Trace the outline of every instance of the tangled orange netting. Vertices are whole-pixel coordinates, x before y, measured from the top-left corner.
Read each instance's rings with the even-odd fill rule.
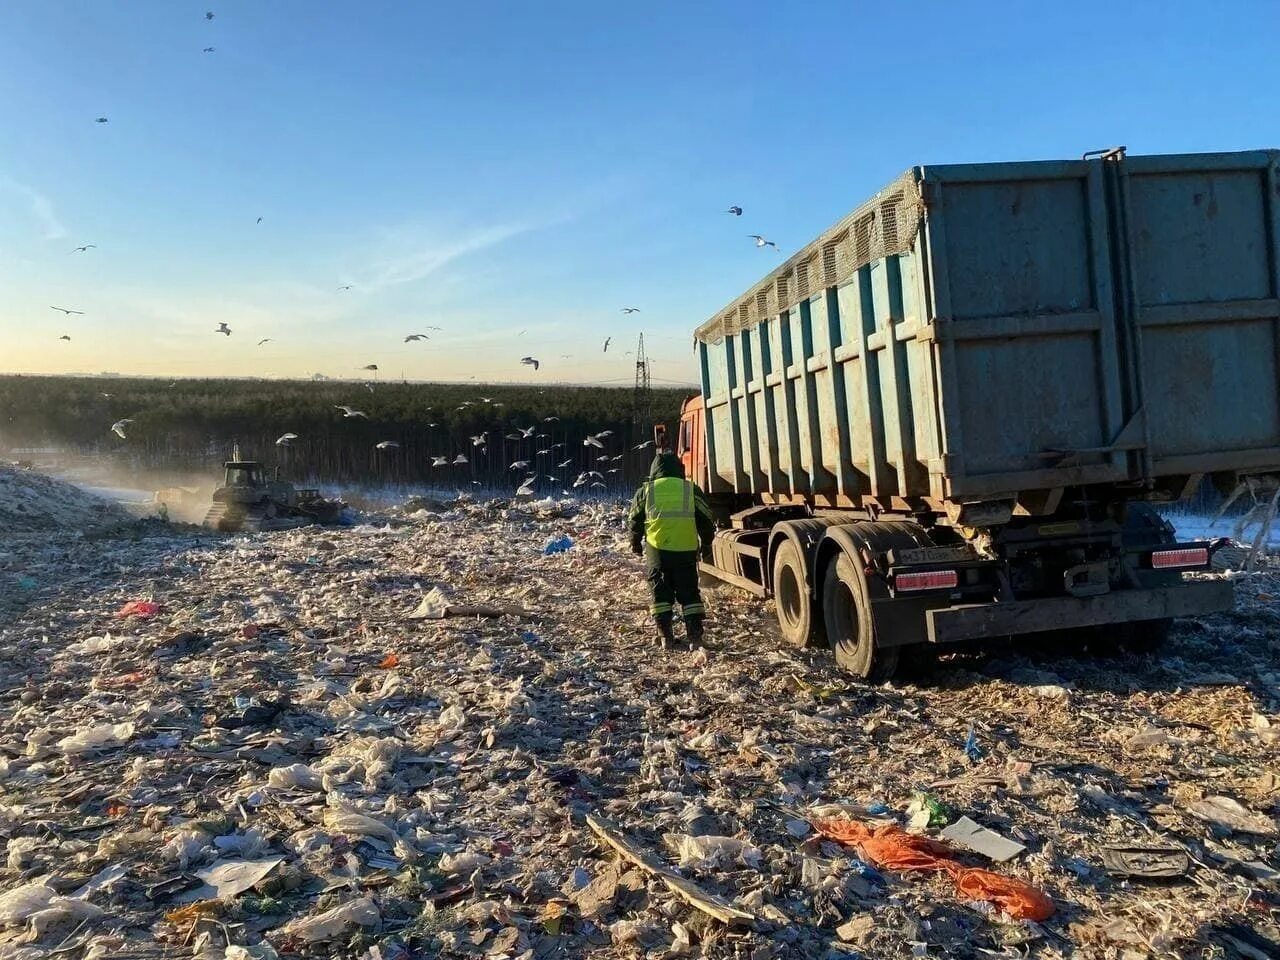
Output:
[[[821,834],[835,841],[857,846],[864,857],[877,867],[901,870],[924,870],[945,872],[951,877],[959,893],[970,899],[992,902],[1016,919],[1045,920],[1055,912],[1052,902],[1045,893],[1028,883],[981,869],[966,867],[954,858],[953,851],[945,844],[926,837],[911,835],[893,825],[878,826],[873,830],[857,822],[840,819],[817,819],[811,824]]]

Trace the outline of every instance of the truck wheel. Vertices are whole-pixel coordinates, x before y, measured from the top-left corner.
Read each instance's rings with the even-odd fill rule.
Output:
[[[826,645],[821,617],[815,607],[809,585],[808,571],[800,550],[792,539],[783,539],[776,550],[772,566],[772,584],[776,614],[783,637],[789,645],[798,647],[821,646]]]
[[[873,681],[888,680],[898,667],[898,647],[880,648],[876,643],[874,622],[870,610],[870,599],[864,574],[848,555],[842,551],[826,568],[822,593],[823,608],[826,631],[834,648],[837,662],[844,670],[858,677]]]

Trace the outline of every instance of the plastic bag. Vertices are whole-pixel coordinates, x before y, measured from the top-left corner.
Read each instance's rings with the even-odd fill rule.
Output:
[[[32,931],[40,938],[54,928],[73,927],[81,923],[102,916],[104,911],[100,908],[86,901],[65,897],[55,897],[50,902],[48,907],[31,915],[29,921]]]
[[[363,897],[315,916],[299,918],[285,926],[281,931],[286,935],[310,942],[331,940],[348,932],[358,926],[375,927],[380,925],[381,917],[377,907],[371,898]]]
[[[115,617],[119,619],[133,618],[144,619],[149,619],[159,612],[161,608],[159,604],[152,601],[138,600],[127,601],[116,613]]]
[[[542,551],[544,555],[552,555],[566,552],[574,546],[574,541],[568,535],[562,535],[548,540]]]
[[[324,811],[324,825],[332,831],[351,836],[366,836],[379,838],[394,844],[398,837],[394,830],[381,821],[360,812],[347,802],[339,801]]]
[[[9,925],[23,923],[31,916],[48,907],[56,895],[55,891],[42,883],[29,883],[0,895],[0,924]]]
[[[93,636],[69,645],[66,649],[67,653],[78,656],[94,655],[109,652],[121,644],[126,639],[122,636],[114,636],[108,632],[102,636]]]
[[[736,838],[723,836],[692,836],[682,835],[675,839],[676,852],[680,866],[717,866],[739,861],[749,867],[759,869],[762,853],[760,849],[748,842]]]
[[[470,875],[477,869],[489,863],[490,859],[484,854],[472,851],[463,851],[456,854],[444,854],[439,861],[439,869],[441,873],[452,875]]]
[[[36,838],[28,837],[16,837],[8,841],[7,852],[7,864],[9,869],[16,872],[20,872],[28,866],[32,860],[34,852],[42,846],[42,842]]]
[[[294,790],[319,791],[323,789],[321,774],[305,764],[298,763],[287,766],[273,768],[268,775],[268,786],[279,789]]]
[[[241,833],[234,833],[215,837],[213,843],[221,854],[235,854],[247,859],[255,859],[268,851],[270,847],[270,841],[257,827],[251,827]]]
[[[58,742],[57,747],[59,751],[68,756],[84,754],[96,750],[113,748],[124,744],[134,736],[136,725],[130,721],[118,724],[101,724],[81,729]]]

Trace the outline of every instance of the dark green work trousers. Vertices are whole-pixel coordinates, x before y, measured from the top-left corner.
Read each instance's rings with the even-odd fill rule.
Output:
[[[672,613],[675,605],[679,604],[683,618],[700,617],[705,613],[699,590],[698,555],[697,551],[664,551],[645,545],[645,558],[648,565],[648,580],[652,593],[651,611],[655,616]]]

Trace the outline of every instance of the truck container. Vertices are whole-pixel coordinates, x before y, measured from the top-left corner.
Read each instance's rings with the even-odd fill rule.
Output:
[[[1212,543],[1179,543],[1151,504],[1186,497],[1207,477],[1226,490],[1244,482],[1274,488],[1280,467],[1280,180],[1277,151],[1134,157],[1119,148],[1073,160],[913,167],[700,326],[695,335],[702,391],[683,408],[678,447],[689,474],[710,494],[723,522],[705,570],[774,601],[784,637],[795,644],[830,643],[842,665],[862,676],[888,676],[905,647],[1066,629],[1100,642],[1098,627],[1133,646],[1152,647],[1165,636],[1172,618],[1227,609],[1233,601],[1228,582],[1182,575],[1209,567]]]

